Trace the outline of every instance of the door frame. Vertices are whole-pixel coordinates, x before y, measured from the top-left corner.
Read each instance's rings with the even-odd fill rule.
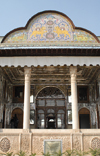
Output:
[[[82,114],[89,114],[90,127],[91,130],[91,121],[90,114],[90,110],[88,108],[84,107],[80,109],[78,115],[79,113],[79,117],[81,113]],[[79,118],[79,129],[80,127],[80,117]]]

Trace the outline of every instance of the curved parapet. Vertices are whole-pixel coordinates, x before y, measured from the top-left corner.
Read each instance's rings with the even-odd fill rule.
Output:
[[[32,17],[27,23],[25,27],[13,30],[7,34],[5,36],[2,41],[2,43],[22,43],[23,44],[27,43],[27,45],[31,43],[34,45],[32,46],[43,46],[45,42],[46,47],[47,46],[59,46],[57,45],[63,46],[61,45],[65,46],[71,43],[82,43],[87,42],[92,43],[96,43],[100,42],[96,36],[91,32],[85,29],[76,27],[74,25],[70,18],[65,15],[65,14],[55,11],[45,11],[40,13],[39,13]]]

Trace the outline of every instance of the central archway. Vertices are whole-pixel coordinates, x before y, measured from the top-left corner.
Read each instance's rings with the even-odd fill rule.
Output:
[[[36,123],[37,123],[36,127],[40,129],[62,129],[66,127],[66,113],[65,98],[63,93],[62,92],[62,91],[55,87],[47,87],[43,89],[38,93],[36,100]]]

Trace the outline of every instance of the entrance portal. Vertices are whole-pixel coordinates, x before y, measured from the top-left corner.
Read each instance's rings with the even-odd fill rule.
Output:
[[[80,129],[89,129],[90,127],[90,113],[88,109],[84,108],[80,110],[79,113],[79,123]]]
[[[65,119],[66,113],[65,98],[61,91],[57,88],[53,87],[47,87],[42,90],[41,90],[37,96],[36,103],[37,103],[36,106],[36,116],[37,122],[36,120],[37,126],[37,128],[42,129],[46,128],[51,129],[55,129],[59,128],[61,129],[66,127],[66,117]]]

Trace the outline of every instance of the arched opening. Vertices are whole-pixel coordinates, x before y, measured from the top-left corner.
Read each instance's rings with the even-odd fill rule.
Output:
[[[47,87],[45,88],[38,93],[36,100],[36,123],[37,123],[36,127],[40,129],[45,129],[43,128],[52,129],[65,128],[66,126],[65,116],[66,113],[65,98],[63,94],[58,88],[52,87]]]
[[[86,108],[82,108],[79,112],[79,123],[80,129],[85,129],[90,128],[90,111]]]
[[[46,126],[49,130],[49,128],[55,129],[56,125],[55,118],[55,111],[52,109],[47,109],[46,120]]]
[[[12,123],[13,124],[12,127],[13,128],[23,128],[23,113],[22,109],[18,108],[15,108],[12,112],[12,117],[14,124]]]

